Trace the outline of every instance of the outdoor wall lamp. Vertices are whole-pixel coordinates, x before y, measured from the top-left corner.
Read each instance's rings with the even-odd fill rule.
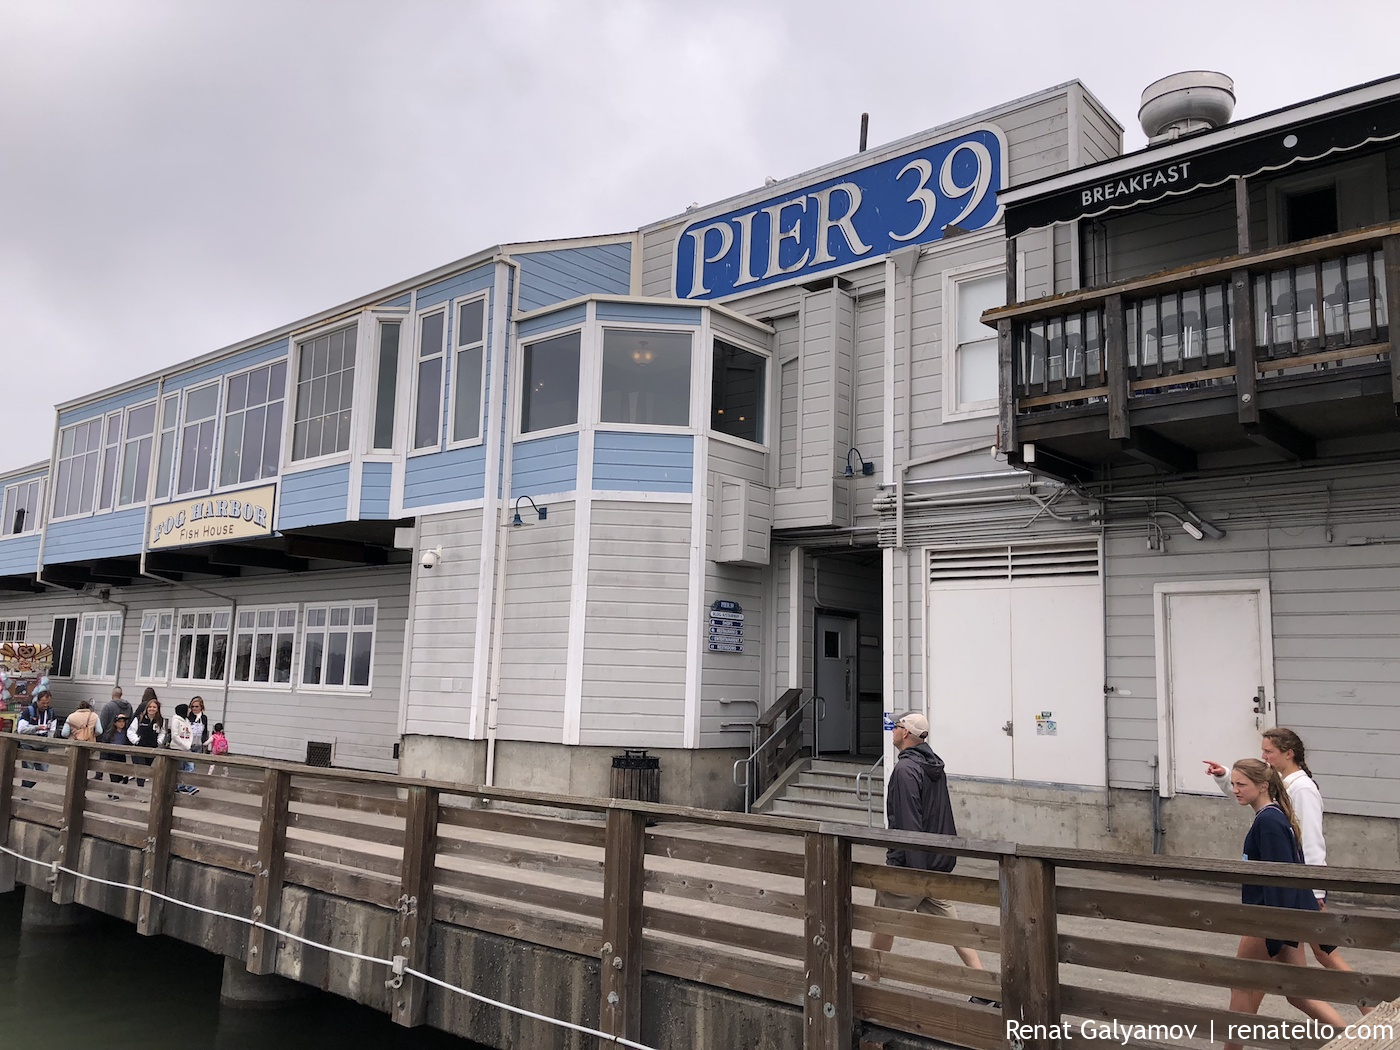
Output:
[[[546,520],[547,516],[547,506],[538,506],[530,496],[523,495],[516,498],[514,506],[514,514],[512,522],[512,527],[520,526],[524,524],[520,511],[520,502],[524,500],[529,502],[531,506],[536,512],[540,521]]]
[[[875,466],[873,462],[867,461],[861,455],[856,447],[852,446],[846,454],[846,463],[843,477],[848,478],[855,477],[855,471],[852,462],[852,455],[860,462],[860,473],[864,476],[872,476],[875,472]]]

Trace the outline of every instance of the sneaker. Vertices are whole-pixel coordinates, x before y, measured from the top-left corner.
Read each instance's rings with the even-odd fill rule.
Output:
[[[997,1010],[1002,1008],[1001,1002],[992,1000],[983,997],[971,996],[968,1001],[973,1004],[987,1006]]]
[[[196,786],[190,785],[187,789],[187,794],[194,795],[198,794],[200,789]]]
[[[114,801],[121,801],[121,796],[117,794],[113,793],[108,793],[108,799]]]

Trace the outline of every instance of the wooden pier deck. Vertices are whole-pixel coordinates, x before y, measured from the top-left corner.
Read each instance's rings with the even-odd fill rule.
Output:
[[[1400,892],[1397,873],[1128,856],[901,834],[859,827],[623,802],[547,796],[233,757],[181,774],[178,754],[55,741],[43,755],[0,739],[0,890],[17,882],[47,887],[56,903],[76,902],[128,917],[144,932],[180,935],[243,961],[249,971],[309,981],[388,1011],[405,1026],[428,1023],[482,1040],[489,1011],[429,978],[606,1033],[610,1039],[519,1017],[497,1023],[503,1044],[532,1047],[622,1045],[699,1050],[742,1045],[849,1050],[858,1035],[866,1046],[1008,1047],[1006,1022],[1200,1026],[1195,1037],[1134,1039],[1128,1045],[1205,1046],[1208,1026],[1255,1020],[1226,1010],[1230,986],[1303,994],[1347,1004],[1400,998],[1400,919],[1378,900]],[[1235,940],[1245,932],[1341,944],[1356,974],[1235,961]],[[1322,885],[1378,901],[1316,914],[1248,908],[1237,903],[1242,881]],[[961,855],[956,875],[884,867],[885,846],[917,843]],[[874,907],[876,888],[955,899],[960,918],[933,918]],[[545,958],[531,988],[492,961],[513,947]],[[721,995],[729,1029],[695,1004],[697,995]],[[156,759],[151,769],[101,759],[115,749]],[[98,772],[148,777],[145,789],[90,779]],[[960,966],[953,943],[978,949],[986,971]],[[1271,1048],[1321,1046],[1324,1041],[1262,1039],[1250,1045]],[[1301,1019],[1281,998],[1269,997],[1266,1016]],[[874,953],[869,934],[896,933],[894,952]],[[1024,1049],[1068,1041],[1035,1036],[1019,1040]],[[459,942],[464,934],[494,939],[468,952]],[[1001,1010],[968,1002],[969,996],[1001,1001]],[[194,797],[174,791],[176,781],[201,788]],[[19,768],[42,757],[47,772]]]

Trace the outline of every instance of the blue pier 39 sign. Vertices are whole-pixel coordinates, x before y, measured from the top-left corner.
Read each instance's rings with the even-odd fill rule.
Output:
[[[974,231],[994,224],[1002,215],[996,192],[1003,187],[1006,146],[1001,130],[985,125],[891,159],[879,162],[726,214],[697,221],[681,231],[675,254],[675,294],[680,299],[714,299],[836,269],[907,247],[939,240],[948,226]]]

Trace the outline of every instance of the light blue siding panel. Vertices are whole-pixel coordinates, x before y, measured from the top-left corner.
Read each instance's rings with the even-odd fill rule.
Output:
[[[253,348],[175,375],[165,381],[167,393],[194,386],[215,378],[240,372],[252,367],[287,356],[289,341],[285,338]]]
[[[281,530],[346,521],[350,464],[340,464],[283,476],[279,496],[278,527]]]
[[[52,523],[48,527],[43,553],[44,564],[53,564],[97,558],[139,554],[142,544],[142,534],[145,527],[146,513],[143,507],[123,511]]]
[[[7,538],[0,541],[0,576],[18,576],[31,575],[36,571],[40,537],[36,534]]]
[[[595,435],[593,486],[595,490],[616,491],[691,492],[693,487],[693,436],[686,435],[599,431]]]
[[[600,302],[596,308],[596,317],[602,321],[617,321],[653,324],[681,324],[697,326],[701,323],[701,312],[699,308],[630,303]]]
[[[624,295],[630,293],[630,244],[616,244],[516,254],[521,270],[520,305],[522,310],[531,310],[588,294],[605,294]]]
[[[494,267],[488,263],[461,274],[450,277],[418,290],[417,309],[423,310],[456,297],[482,291],[491,288],[494,277]]]
[[[557,312],[523,321],[518,324],[518,335],[522,340],[535,334],[582,323],[586,317],[586,308],[583,303]]]
[[[396,297],[378,305],[383,308],[406,308],[410,305],[411,299],[411,293],[406,292]]]
[[[478,445],[409,459],[406,466],[403,502],[405,509],[447,504],[484,497],[485,455],[484,446]]]
[[[58,418],[58,427],[63,427],[92,418],[98,415],[121,408],[149,401],[154,397],[158,386],[154,382],[135,389],[125,391],[63,411]]]
[[[513,453],[511,498],[526,495],[573,491],[577,483],[578,449],[578,434],[574,432],[550,437],[515,442]]]
[[[360,507],[360,519],[388,519],[390,515],[390,494],[393,465],[389,463],[372,462],[362,464],[362,473]]]

